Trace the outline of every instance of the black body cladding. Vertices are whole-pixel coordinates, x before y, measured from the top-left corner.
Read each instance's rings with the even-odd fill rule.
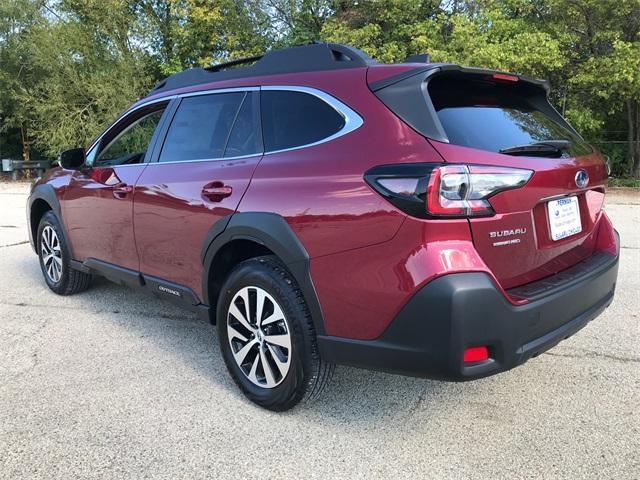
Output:
[[[534,294],[525,305],[515,306],[508,302],[485,273],[461,273],[446,275],[429,282],[411,298],[381,336],[374,340],[354,340],[340,337],[318,336],[318,343],[323,358],[331,362],[419,377],[458,381],[472,380],[511,369],[544,352],[579,330],[596,317],[611,303],[615,291],[619,256],[606,255],[585,261],[572,281],[561,281],[541,293]],[[461,354],[465,348],[488,344],[490,358],[482,362],[463,364]]]
[[[277,214],[261,212],[242,212],[225,217],[213,226],[207,236],[201,253],[205,271],[203,279],[204,304],[213,305],[217,299],[209,297],[211,289],[209,282],[211,270],[215,267],[219,253],[226,245],[235,240],[249,240],[265,247],[275,254],[286,267],[295,279],[304,295],[317,333],[324,333],[324,327],[321,307],[311,278],[309,257],[304,247],[283,217]]]

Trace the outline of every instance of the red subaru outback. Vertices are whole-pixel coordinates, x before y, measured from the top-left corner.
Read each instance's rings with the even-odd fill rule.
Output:
[[[396,65],[380,65],[355,48],[334,44],[314,44],[267,53],[263,57],[179,73],[166,79],[124,113],[87,148],[63,152],[59,164],[36,183],[28,202],[30,233],[47,284],[56,294],[74,294],[88,287],[92,275],[100,275],[183,305],[217,324],[222,355],[233,378],[249,399],[270,410],[285,410],[320,391],[338,363],[430,378],[471,380],[508,370],[547,350],[583,327],[611,303],[616,285],[619,239],[603,208],[607,165],[549,103],[546,82],[487,70],[427,62],[424,57]]]

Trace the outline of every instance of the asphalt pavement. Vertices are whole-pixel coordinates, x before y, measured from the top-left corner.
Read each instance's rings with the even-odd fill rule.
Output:
[[[190,313],[130,289],[97,279],[89,291],[70,297],[58,297],[45,287],[36,257],[28,244],[24,210],[27,188],[25,184],[0,184],[0,479],[108,478],[315,479],[349,478],[474,479],[560,478],[639,479],[640,471],[640,197],[638,192],[610,195],[605,206],[622,238],[620,269],[616,298],[610,308],[576,335],[517,369],[483,380],[460,384],[422,380],[338,366],[333,381],[318,400],[283,414],[270,413],[248,403],[230,379],[220,355],[215,329]]]

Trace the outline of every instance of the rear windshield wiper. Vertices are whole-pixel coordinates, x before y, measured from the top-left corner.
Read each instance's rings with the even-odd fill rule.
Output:
[[[499,150],[499,153],[510,155],[541,155],[553,153],[559,156],[563,153],[561,152],[568,150],[571,144],[568,140],[561,139],[559,140],[548,140],[522,145],[513,146]]]

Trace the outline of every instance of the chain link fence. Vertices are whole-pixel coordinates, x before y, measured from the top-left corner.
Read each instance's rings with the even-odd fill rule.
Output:
[[[633,173],[633,159],[630,153],[629,142],[626,137],[627,131],[622,130],[620,131],[607,131],[604,140],[591,140],[590,143],[596,147],[607,157],[610,167],[612,176],[617,177],[630,177]],[[640,152],[640,139],[633,142],[636,152]]]

